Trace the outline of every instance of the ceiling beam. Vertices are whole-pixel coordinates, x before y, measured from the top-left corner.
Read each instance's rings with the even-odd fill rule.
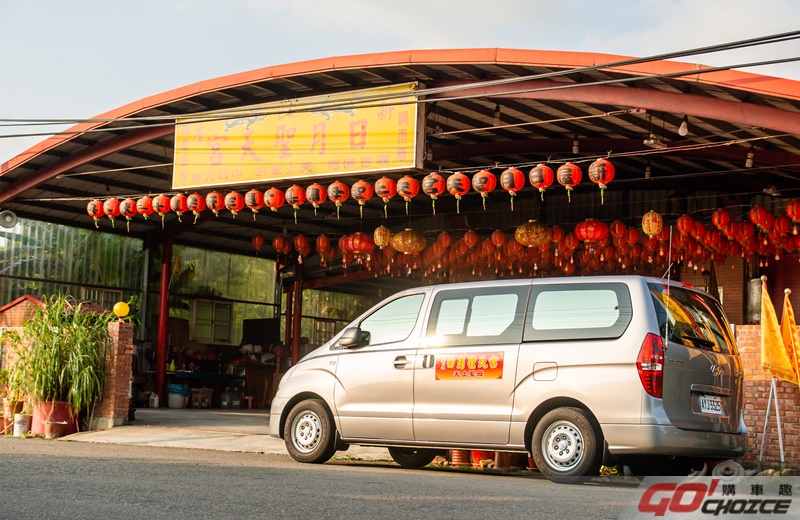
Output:
[[[174,132],[174,125],[166,125],[129,132],[76,153],[36,171],[16,181],[3,189],[0,193],[0,204],[7,202],[23,192],[51,179],[60,174],[110,154],[118,152],[135,145],[165,136]]]

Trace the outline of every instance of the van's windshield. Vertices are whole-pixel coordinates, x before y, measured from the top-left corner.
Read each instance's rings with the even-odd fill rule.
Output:
[[[666,336],[668,342],[730,354],[737,354],[737,349],[729,324],[718,302],[709,295],[702,293],[674,286],[669,287],[665,284],[649,283],[648,285],[652,296],[662,337]]]

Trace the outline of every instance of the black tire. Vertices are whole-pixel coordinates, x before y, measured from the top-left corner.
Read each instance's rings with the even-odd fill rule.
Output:
[[[323,401],[316,399],[310,399],[301,402],[294,406],[288,415],[284,428],[284,438],[286,447],[290,456],[299,462],[312,463],[323,463],[329,460],[336,451],[336,440],[335,427],[330,414]]]
[[[418,468],[423,467],[431,463],[435,457],[442,452],[433,449],[413,448],[389,447],[388,450],[393,460],[402,467],[407,468]]]
[[[539,471],[550,480],[562,483],[581,483],[599,475],[602,459],[602,433],[595,427],[586,411],[571,407],[563,407],[552,410],[543,416],[534,429],[531,448],[533,458]]]

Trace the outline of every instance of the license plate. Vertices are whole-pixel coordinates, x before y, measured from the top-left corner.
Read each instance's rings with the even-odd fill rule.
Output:
[[[722,402],[720,396],[706,395],[699,395],[700,408],[700,412],[704,413],[720,415],[723,413],[722,406]]]

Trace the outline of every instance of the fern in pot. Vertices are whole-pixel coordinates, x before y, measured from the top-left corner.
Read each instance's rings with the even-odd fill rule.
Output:
[[[77,431],[77,417],[81,418],[90,425],[95,405],[102,396],[106,364],[110,349],[109,322],[116,317],[110,312],[99,313],[90,311],[88,306],[76,302],[68,295],[57,295],[44,301],[44,307],[37,310],[33,317],[24,323],[17,346],[19,361],[15,368],[17,380],[22,381],[22,389],[34,408],[32,434],[43,434],[43,422],[68,420],[67,434]]]

